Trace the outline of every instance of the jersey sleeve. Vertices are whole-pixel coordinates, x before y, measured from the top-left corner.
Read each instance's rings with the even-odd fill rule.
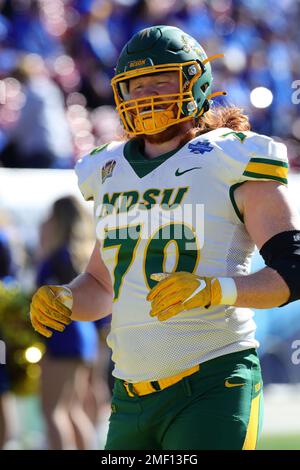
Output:
[[[75,168],[75,172],[77,176],[79,188],[85,200],[94,200],[95,182],[95,177],[96,171],[95,166],[95,162],[92,155],[89,154],[84,156],[76,162]]]
[[[286,185],[288,182],[288,167],[287,148],[283,143],[277,142],[268,136],[260,135],[249,131],[244,133],[230,132],[227,134],[222,146],[226,156],[227,163],[227,167],[230,173],[231,184],[257,180],[262,181],[267,181],[271,180],[279,182]]]
[[[77,162],[74,169],[78,179],[78,185],[81,192],[85,200],[94,200],[94,193],[96,189],[99,189],[100,181],[100,171],[103,160],[107,147],[112,144],[107,143],[93,149],[89,154],[84,156],[79,160]]]

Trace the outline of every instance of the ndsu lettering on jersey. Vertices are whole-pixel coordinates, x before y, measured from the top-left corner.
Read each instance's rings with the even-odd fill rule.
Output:
[[[147,189],[141,196],[138,191],[134,190],[123,192],[115,192],[110,195],[109,193],[105,193],[97,213],[100,218],[104,217],[116,211],[116,213],[127,212],[138,205],[138,209],[145,210],[152,209],[153,205],[158,204],[165,209],[174,209],[177,205],[181,204],[185,195],[189,189],[188,187],[182,187],[178,188],[169,188],[163,189],[153,188]]]

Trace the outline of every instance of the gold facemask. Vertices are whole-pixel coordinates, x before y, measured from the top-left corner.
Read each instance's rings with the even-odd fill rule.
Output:
[[[143,134],[156,134],[177,123],[200,117],[204,112],[204,107],[199,111],[192,93],[193,85],[201,76],[203,72],[200,64],[193,60],[188,62],[150,66],[139,68],[116,75],[111,81],[117,110],[127,133],[130,137]],[[153,74],[159,74],[164,72],[177,72],[179,75],[179,88],[178,93],[143,97],[136,99],[130,99],[129,93],[127,87],[128,81],[139,76]],[[184,81],[183,67],[191,67],[193,73],[192,78]],[[223,57],[223,54],[217,54],[208,57],[203,61],[203,65],[212,60],[218,58]],[[219,95],[227,95],[222,90],[208,95],[207,100]],[[183,107],[185,107],[185,113],[183,113]]]
[[[194,83],[202,75],[202,70],[199,64],[195,60],[181,64],[174,64],[151,66],[140,68],[120,74],[112,79],[112,86],[117,109],[125,129],[129,136],[145,134],[155,134],[161,132],[172,125],[188,120],[196,116],[197,110],[197,106],[191,91]],[[139,76],[152,74],[156,73],[159,74],[165,72],[177,72],[179,75],[179,89],[178,93],[150,96],[134,99],[130,99],[129,94],[126,90],[128,81]],[[183,82],[183,66],[194,66],[196,73],[189,82]],[[185,103],[190,114],[187,116],[182,113],[182,108]]]

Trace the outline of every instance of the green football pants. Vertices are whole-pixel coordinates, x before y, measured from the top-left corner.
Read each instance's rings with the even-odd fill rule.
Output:
[[[219,449],[254,450],[256,446],[261,427],[263,406],[262,401],[262,381],[259,360],[254,348],[216,358],[201,364],[198,372],[165,389],[141,397],[128,395],[122,380],[116,379],[114,388],[109,429],[105,450],[215,450]]]

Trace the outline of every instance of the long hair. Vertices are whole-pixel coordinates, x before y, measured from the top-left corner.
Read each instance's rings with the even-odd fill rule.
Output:
[[[241,108],[234,106],[215,106],[207,111],[203,116],[195,120],[195,125],[182,137],[181,145],[198,136],[217,129],[220,128],[228,128],[237,132],[247,131],[251,128],[248,116],[244,114]]]
[[[217,106],[212,108],[204,114],[202,118],[199,119],[196,126],[197,132],[200,134],[224,127],[231,129],[234,131],[246,131],[250,130],[250,125],[248,116],[244,114],[242,109],[238,107],[234,106]]]
[[[84,268],[91,254],[94,242],[93,225],[92,217],[87,212],[76,198],[72,196],[67,196],[59,199],[54,202],[49,218],[44,223],[41,228],[41,243],[43,245],[43,255],[48,256],[56,252],[55,251],[64,246],[68,247],[70,253],[72,264],[77,272],[81,272]]]

